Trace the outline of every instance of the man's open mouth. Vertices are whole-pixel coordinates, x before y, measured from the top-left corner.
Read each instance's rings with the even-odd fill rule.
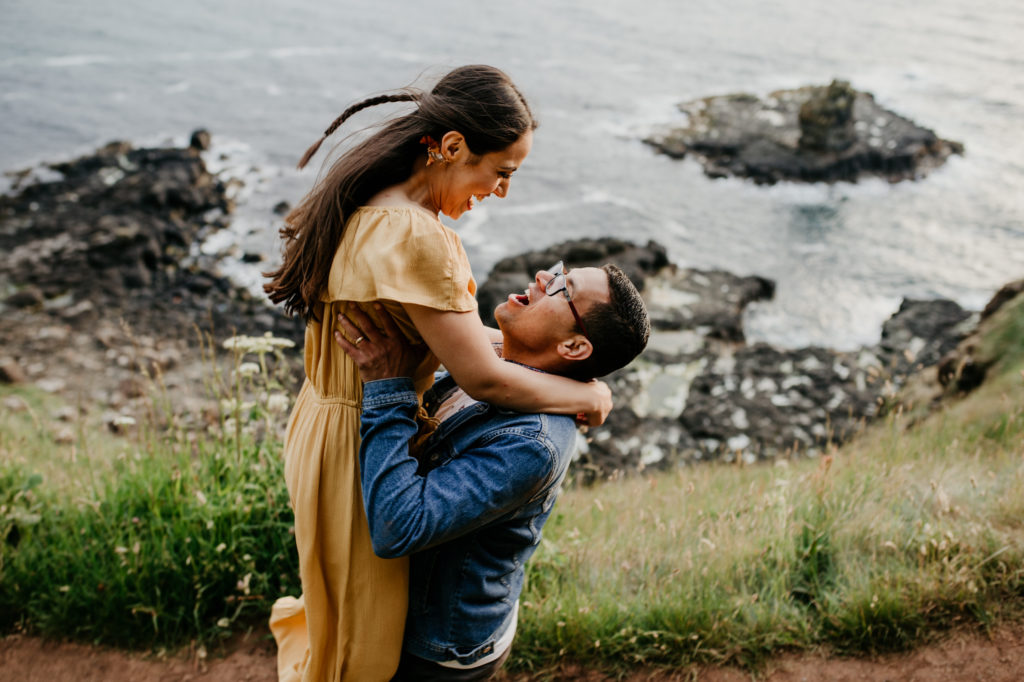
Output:
[[[530,304],[529,289],[528,289],[522,293],[510,293],[508,296],[508,302],[524,306],[529,306]]]

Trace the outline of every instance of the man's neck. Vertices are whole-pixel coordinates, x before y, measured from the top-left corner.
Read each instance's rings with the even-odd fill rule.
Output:
[[[548,373],[558,373],[555,371],[545,366],[546,363],[536,356],[526,354],[510,352],[506,352],[507,344],[502,344],[499,351],[499,357],[505,361],[510,362],[538,371]]]

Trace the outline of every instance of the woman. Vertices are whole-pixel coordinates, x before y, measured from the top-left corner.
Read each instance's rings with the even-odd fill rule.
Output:
[[[354,304],[377,320],[373,304],[379,300],[411,341],[425,341],[431,350],[413,378],[419,395],[429,387],[439,359],[471,397],[522,411],[585,414],[591,423],[600,423],[611,409],[610,391],[602,382],[580,383],[499,361],[490,344],[501,335],[483,326],[476,311],[474,280],[459,238],[437,219],[440,212],[456,219],[489,195],[506,196],[512,175],[528,155],[536,123],[523,96],[503,72],[489,66],[465,66],[446,74],[429,93],[408,90],[365,100],[344,111],[302,158],[300,169],[344,120],[364,108],[387,102],[415,102],[417,110],[386,123],[378,132],[344,153],[286,221],[283,263],[265,287],[271,300],[308,319],[305,341],[306,381],[294,407],[285,442],[285,475],[294,510],[303,599],[278,600],[270,622],[279,646],[279,673],[282,679],[384,681],[392,676],[399,660],[407,602],[407,561],[381,559],[373,555],[359,487],[358,460],[361,384],[356,365],[334,344],[332,322]],[[581,333],[578,348],[590,343]]]

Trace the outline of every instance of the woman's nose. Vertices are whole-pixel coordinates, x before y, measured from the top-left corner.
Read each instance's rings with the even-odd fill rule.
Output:
[[[503,178],[499,180],[499,181],[493,193],[500,198],[506,197],[508,193],[510,181],[508,178]]]

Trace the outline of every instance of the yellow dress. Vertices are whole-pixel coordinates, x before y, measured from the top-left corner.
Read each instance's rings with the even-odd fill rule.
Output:
[[[350,217],[333,262],[320,320],[309,323],[305,335],[305,381],[291,416],[284,448],[286,482],[295,516],[295,531],[303,596],[278,599],[273,608],[269,625],[278,644],[278,679],[314,682],[345,680],[364,682],[390,679],[398,666],[407,607],[408,559],[382,559],[374,556],[362,502],[358,463],[359,434],[362,387],[358,369],[332,338],[337,316],[355,302],[373,317],[372,301],[381,301],[410,340],[422,341],[401,304],[410,303],[447,311],[475,311],[475,285],[464,249],[457,235],[424,210],[400,207],[362,207]],[[429,353],[413,379],[420,396],[430,385],[439,361]]]

